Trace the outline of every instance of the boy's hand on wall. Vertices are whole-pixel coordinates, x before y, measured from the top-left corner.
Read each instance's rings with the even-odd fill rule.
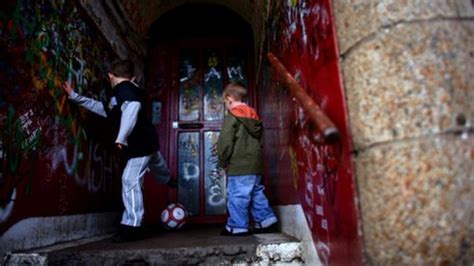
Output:
[[[74,90],[71,85],[70,83],[66,82],[64,82],[62,86],[62,87],[66,92],[69,95],[71,95],[72,92],[74,92]]]

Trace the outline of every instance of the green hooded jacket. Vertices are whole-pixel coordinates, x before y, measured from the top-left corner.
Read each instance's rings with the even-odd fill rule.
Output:
[[[263,173],[262,152],[262,146],[263,126],[261,121],[258,117],[255,110],[247,105],[243,104],[235,107],[225,116],[222,128],[219,137],[217,146],[218,154],[218,166],[227,170],[227,175],[233,176],[238,175],[248,175],[253,174],[260,175]]]

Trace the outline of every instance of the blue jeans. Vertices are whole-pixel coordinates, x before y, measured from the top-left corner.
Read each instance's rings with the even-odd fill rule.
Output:
[[[229,215],[226,228],[233,233],[247,232],[249,225],[249,211],[251,213],[257,228],[265,228],[277,222],[277,219],[273,211],[270,207],[267,199],[264,193],[264,187],[261,183],[261,175],[240,175],[238,176],[228,176],[227,197],[227,207]]]

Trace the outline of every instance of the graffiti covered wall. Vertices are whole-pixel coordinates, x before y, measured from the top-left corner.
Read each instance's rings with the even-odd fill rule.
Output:
[[[272,52],[278,57],[300,84],[337,126],[341,133],[342,137],[338,144],[330,145],[319,144],[319,134],[309,120],[304,111],[289,94],[286,88],[281,85],[268,64],[264,62],[259,75],[259,108],[264,120],[266,135],[265,145],[267,160],[278,163],[276,168],[274,163],[267,169],[271,177],[273,197],[277,204],[301,204],[308,224],[312,232],[319,258],[324,265],[361,265],[361,246],[358,229],[356,196],[353,175],[351,135],[348,126],[345,98],[339,74],[337,53],[330,5],[328,0],[300,0],[298,1],[272,1],[266,28],[265,52]]]
[[[66,79],[74,84],[77,92],[96,99],[105,99],[108,87],[104,80],[108,62],[114,57],[106,42],[92,24],[84,20],[85,16],[76,1],[54,0],[35,1],[31,0],[6,0],[0,2],[0,234],[19,221],[30,217],[53,216],[116,210],[120,202],[119,187],[119,179],[114,179],[119,173],[119,162],[105,143],[107,138],[105,123],[98,117],[71,104],[60,86]]]

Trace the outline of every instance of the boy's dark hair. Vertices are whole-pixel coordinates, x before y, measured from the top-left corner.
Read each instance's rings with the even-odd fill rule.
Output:
[[[131,79],[135,74],[134,65],[132,61],[130,60],[117,60],[113,62],[112,63],[109,68],[109,72],[115,76],[118,77]]]
[[[228,96],[232,96],[235,100],[240,101],[244,100],[246,98],[247,94],[247,90],[243,84],[239,82],[231,82],[225,87],[223,97],[224,95],[224,98]]]

